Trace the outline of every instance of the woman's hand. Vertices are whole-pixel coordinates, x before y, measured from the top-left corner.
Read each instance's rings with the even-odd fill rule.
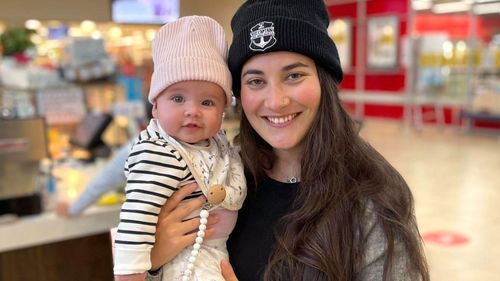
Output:
[[[193,183],[185,186],[173,193],[162,208],[159,215],[156,233],[156,241],[151,253],[152,270],[156,270],[173,259],[178,254],[184,249],[194,243],[199,224],[199,218],[184,220],[184,218],[194,211],[200,208],[206,200],[204,196],[188,201],[180,203],[183,199],[197,189],[197,184]],[[214,231],[210,226],[217,222],[217,215],[212,215],[208,217],[207,229],[205,232],[205,239],[210,237]]]
[[[223,276],[226,281],[238,281],[238,280],[234,272],[232,267],[228,261],[226,260],[222,260],[220,264],[221,269],[222,273]]]

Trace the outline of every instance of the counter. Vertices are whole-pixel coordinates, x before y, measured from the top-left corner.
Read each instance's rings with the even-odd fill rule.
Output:
[[[37,215],[21,217],[15,221],[0,223],[0,280],[19,281],[33,280],[42,281],[66,281],[113,280],[113,264],[109,229],[118,225],[120,204],[111,206],[93,206],[77,217],[65,218],[59,216],[52,212],[48,212]]]
[[[120,205],[113,205],[111,206],[93,206],[79,216],[68,218],[61,217],[52,212],[48,212],[37,215],[22,217],[12,222],[8,222],[0,224],[0,253],[3,252],[57,242],[67,240],[89,236],[109,231],[109,229],[118,225]]]

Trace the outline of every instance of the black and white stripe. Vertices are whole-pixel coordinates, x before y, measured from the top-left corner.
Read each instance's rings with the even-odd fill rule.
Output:
[[[174,192],[187,183],[194,182],[194,178],[180,154],[161,138],[159,133],[148,128],[139,135],[129,154],[125,167],[125,173],[127,177],[126,196],[120,215],[120,221],[115,242],[117,251],[123,248],[148,251],[154,245],[155,239],[156,226],[161,208]],[[183,200],[188,200],[202,195],[202,191],[197,191]]]

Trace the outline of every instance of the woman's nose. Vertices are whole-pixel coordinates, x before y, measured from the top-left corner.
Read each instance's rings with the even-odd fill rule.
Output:
[[[290,104],[290,100],[282,86],[278,85],[270,85],[269,89],[265,103],[266,106],[271,109],[276,111],[281,109],[285,107]]]

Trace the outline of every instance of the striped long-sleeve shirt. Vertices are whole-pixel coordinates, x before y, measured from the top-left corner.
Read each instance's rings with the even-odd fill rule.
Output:
[[[226,186],[227,193],[224,207],[236,210],[240,208],[246,193],[246,186],[239,156],[232,151],[219,137],[213,140],[209,140],[210,148],[207,153],[207,148],[178,143],[166,134],[153,119],[147,129],[141,132],[132,148],[125,164],[125,174],[127,178],[126,193],[126,200],[122,206],[119,225],[115,240],[114,258],[115,264],[114,268],[115,274],[120,275],[145,272],[151,268],[150,257],[150,251],[155,242],[156,225],[161,207],[172,194],[181,187],[196,180],[201,188],[183,200],[187,200],[202,195],[203,186],[215,181]],[[208,178],[204,179],[203,171],[209,167],[219,167],[214,175],[210,172]],[[195,170],[192,173],[190,167]]]
[[[177,151],[155,131],[150,129],[142,131],[131,150],[125,165],[125,174],[127,178],[126,199],[121,209],[119,226],[115,242],[115,274],[128,274],[147,271],[150,267],[150,251],[155,241],[156,224],[161,207],[172,194],[183,185],[195,181],[185,162]],[[198,196],[202,194],[200,190],[192,196]],[[135,258],[130,259],[131,255]]]

